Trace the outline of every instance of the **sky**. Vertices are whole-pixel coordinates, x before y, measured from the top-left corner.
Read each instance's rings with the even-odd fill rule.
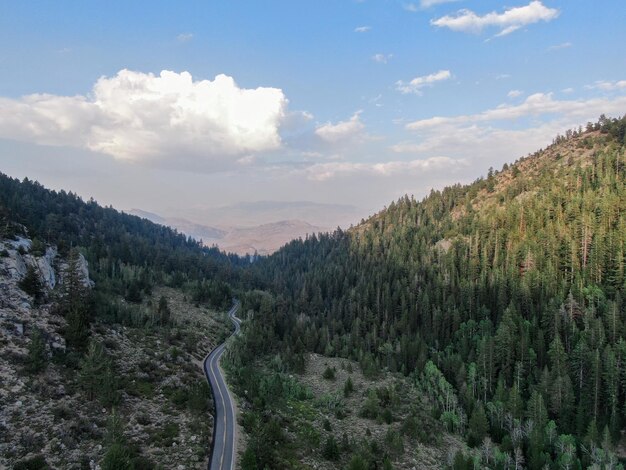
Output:
[[[474,179],[549,144],[557,134],[605,115],[616,117],[626,113],[626,4],[621,0],[436,0],[160,1],[48,1],[14,2],[0,0],[0,171],[18,178],[28,177],[54,189],[65,189],[120,209],[138,208],[167,216],[183,215],[202,224],[208,208],[260,201],[307,201],[354,206],[355,222],[407,193],[421,198],[433,189]]]

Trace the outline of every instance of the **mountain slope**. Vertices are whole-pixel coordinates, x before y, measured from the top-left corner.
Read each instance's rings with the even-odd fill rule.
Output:
[[[19,181],[0,174],[0,401],[0,468],[175,468],[185,462],[186,468],[206,468],[212,430],[210,393],[199,362],[227,333],[226,318],[216,311],[231,305],[233,294],[230,283],[243,286],[252,281],[242,269],[250,260],[225,255],[215,248],[207,248],[174,230],[79,198],[71,193],[51,191],[30,180]]]
[[[354,229],[291,243],[256,266],[286,301],[281,303],[273,333],[289,351],[308,350],[360,360],[363,367],[386,368],[415,376],[431,394],[448,426],[466,435],[469,445],[480,444],[486,436],[499,445],[503,458],[517,447],[531,468],[565,459],[579,459],[584,466],[592,463],[590,449],[598,449],[608,456],[626,418],[620,405],[626,398],[626,350],[624,314],[626,231],[626,162],[624,150],[625,120],[604,120],[582,132],[569,132],[548,148],[464,187],[459,185],[436,191],[420,202],[404,197]],[[574,454],[562,455],[567,436],[560,445],[545,433],[550,419],[559,433],[574,435]],[[539,430],[511,442],[512,436],[529,423]],[[437,374],[442,373],[450,387],[439,388]]]

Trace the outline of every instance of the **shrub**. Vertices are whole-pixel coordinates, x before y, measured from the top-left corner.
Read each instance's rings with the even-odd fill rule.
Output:
[[[360,455],[356,455],[352,457],[348,466],[348,470],[367,470],[369,467],[367,461]]]
[[[18,461],[13,467],[14,470],[47,470],[51,468],[47,463],[45,459],[41,454]]]
[[[32,247],[31,245],[30,253],[34,256],[40,257],[44,255],[46,250],[46,246],[45,245],[40,239],[36,238],[34,238],[32,242]]]
[[[394,455],[400,455],[404,453],[404,444],[402,435],[395,429],[389,428],[386,434],[385,439],[385,443],[390,452]]]
[[[343,391],[344,392],[344,396],[347,397],[351,395],[354,390],[354,386],[352,381],[350,377],[348,377],[345,383]]]
[[[334,381],[336,378],[336,369],[333,367],[327,367],[324,372],[323,375],[323,377],[324,379]]]
[[[179,434],[179,425],[176,423],[168,423],[158,432],[157,438],[162,441],[162,443],[165,447],[169,447],[173,445],[174,440]]]
[[[333,435],[329,435],[323,447],[322,452],[323,457],[329,460],[334,461],[338,459],[340,454],[338,445]]]
[[[360,412],[360,415],[365,418],[373,419],[377,418],[380,412],[380,401],[376,392],[376,391],[369,389],[367,397]]]
[[[114,443],[108,449],[103,459],[101,467],[102,470],[133,470],[133,466],[131,460],[131,455],[128,449],[122,443]]]
[[[33,334],[28,348],[27,365],[27,369],[29,373],[37,374],[45,370],[48,364],[48,359],[44,340],[41,332],[37,330]]]

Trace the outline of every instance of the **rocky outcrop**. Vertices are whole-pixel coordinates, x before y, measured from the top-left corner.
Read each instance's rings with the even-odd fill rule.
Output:
[[[55,259],[56,259],[58,254],[55,246],[47,248],[44,256],[37,259],[36,261],[39,271],[42,280],[45,286],[50,289],[54,289],[56,285],[57,281],[57,276],[53,267]]]
[[[33,299],[19,287],[19,283],[24,277],[31,266],[36,268],[39,274],[42,285],[49,296],[57,285],[58,275],[54,267],[58,254],[55,247],[48,247],[42,257],[30,253],[32,246],[32,240],[18,236],[15,240],[0,240],[0,298],[0,335],[5,341],[10,352],[18,354],[25,351],[12,341],[13,337],[20,338],[24,336],[29,336],[35,328],[42,333],[49,353],[54,349],[65,350],[65,341],[57,331],[64,320],[45,314],[50,307],[45,305],[38,309],[33,308]]]
[[[43,256],[37,256],[31,253],[32,241],[26,238],[19,237],[15,240],[4,240],[0,241],[0,251],[3,255],[0,259],[0,278],[4,282],[13,282],[18,283],[26,274],[29,267],[33,266],[37,268],[43,285],[49,290],[55,289],[59,276],[54,267],[58,257],[58,252],[56,247],[47,247]],[[81,271],[86,279],[89,279],[88,268],[86,260],[81,256]]]
[[[85,287],[91,288],[96,284],[90,279],[89,274],[88,262],[87,261],[82,254],[79,254],[78,261],[78,268],[82,282]],[[58,282],[63,283],[63,275],[69,264],[65,261],[60,262],[60,269],[58,275]]]

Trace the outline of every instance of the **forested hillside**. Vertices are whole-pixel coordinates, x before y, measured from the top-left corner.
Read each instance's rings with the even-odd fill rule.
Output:
[[[437,418],[451,431],[461,434],[474,449],[457,453],[454,468],[545,468],[615,467],[615,452],[626,418],[626,326],[624,319],[626,228],[626,120],[601,118],[599,123],[557,137],[552,145],[465,186],[457,185],[432,193],[420,202],[406,196],[353,229],[292,242],[276,254],[257,263],[255,269],[273,286],[274,298],[248,298],[247,308],[258,312],[254,335],[264,340],[248,341],[240,354],[281,353],[293,370],[303,369],[308,351],[358,360],[365,374],[385,369],[411,376],[435,406]]]
[[[71,246],[80,248],[88,261],[99,290],[109,289],[133,299],[139,299],[143,293],[149,294],[151,286],[162,283],[177,287],[194,282],[195,296],[202,301],[210,301],[214,306],[229,307],[232,297],[230,283],[244,286],[250,283],[248,274],[239,268],[248,264],[250,259],[222,253],[216,248],[206,248],[200,243],[172,229],[135,216],[122,213],[110,207],[102,207],[93,200],[86,202],[71,192],[49,190],[37,182],[26,179],[21,181],[0,174],[0,237],[11,237],[26,228],[28,236],[32,238],[36,250],[42,250],[46,244],[55,244],[62,255],[67,254]]]

